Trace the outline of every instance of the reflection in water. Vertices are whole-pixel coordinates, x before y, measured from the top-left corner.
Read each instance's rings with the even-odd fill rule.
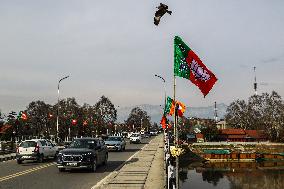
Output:
[[[180,172],[180,188],[209,189],[213,188],[232,189],[284,189],[284,162],[264,162],[260,163],[250,162],[246,163],[230,162],[232,163],[224,162],[220,162],[218,163],[211,163],[192,165],[192,164],[187,167],[183,167]]]
[[[211,183],[215,186],[217,186],[217,185],[219,181],[219,180],[223,178],[223,173],[221,171],[217,171],[216,169],[216,171],[212,169],[210,170],[209,168],[208,170],[204,170],[202,173],[203,182],[204,181],[208,181],[206,182]]]

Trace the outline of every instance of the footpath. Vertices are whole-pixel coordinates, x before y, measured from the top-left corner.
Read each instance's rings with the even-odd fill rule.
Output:
[[[126,188],[137,189],[147,188],[156,189],[163,189],[165,184],[164,171],[164,145],[163,136],[164,135],[160,134],[150,141],[150,143],[145,145],[145,146],[127,161],[118,168],[108,176],[96,185],[91,188],[93,189],[122,189]]]

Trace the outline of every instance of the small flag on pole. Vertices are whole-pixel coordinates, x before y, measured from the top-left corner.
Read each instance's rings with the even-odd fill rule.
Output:
[[[178,107],[177,112],[177,113],[179,117],[183,117],[184,111],[185,113],[186,106],[182,103],[178,101],[176,102],[178,103],[176,103]]]
[[[163,115],[161,120],[160,123],[163,129],[166,129],[168,124],[168,121],[165,115]]]
[[[182,117],[184,112],[185,112],[186,108],[186,107],[183,103],[178,101],[174,102],[174,100],[172,98],[168,97],[167,98],[166,106],[164,111],[164,115],[168,115],[172,116],[174,114],[175,104],[175,102],[177,106],[178,104],[178,116]]]

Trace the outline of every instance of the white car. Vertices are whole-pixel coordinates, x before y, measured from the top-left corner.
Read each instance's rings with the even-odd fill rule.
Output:
[[[51,157],[56,158],[58,153],[58,148],[53,144],[49,141],[45,139],[34,139],[30,140],[26,140],[20,143],[17,149],[16,156],[17,163],[20,164],[25,160],[35,160],[39,162],[43,162],[44,158],[48,158]]]
[[[140,133],[133,133],[130,137],[130,143],[141,143],[141,137]]]

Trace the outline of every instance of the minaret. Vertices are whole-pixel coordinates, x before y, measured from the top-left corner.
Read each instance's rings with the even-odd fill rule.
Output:
[[[254,81],[254,85],[255,95],[257,95],[257,88],[256,75],[256,67],[252,67],[254,68],[254,76],[255,74]]]
[[[216,100],[215,102],[214,107],[214,119],[217,124],[218,119],[217,110]]]

